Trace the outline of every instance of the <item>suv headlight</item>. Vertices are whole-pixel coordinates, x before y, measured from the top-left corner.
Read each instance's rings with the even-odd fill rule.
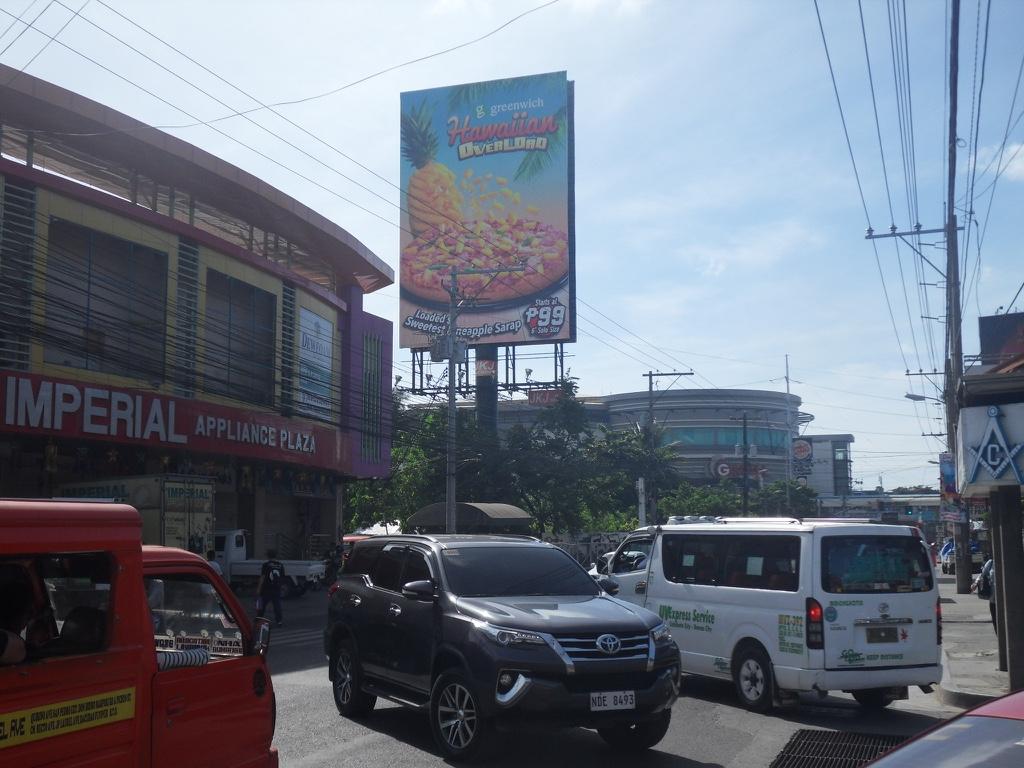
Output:
[[[500,627],[481,622],[476,624],[477,628],[492,640],[498,644],[506,647],[513,646],[536,645],[545,645],[546,641],[542,635],[532,632]]]
[[[669,627],[666,623],[662,622],[651,630],[651,638],[656,643],[667,641],[671,638],[671,632]]]

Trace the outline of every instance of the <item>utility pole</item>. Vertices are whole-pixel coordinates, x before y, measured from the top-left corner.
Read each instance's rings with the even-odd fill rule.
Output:
[[[946,219],[947,261],[946,266],[947,341],[948,359],[946,367],[945,399],[947,422],[947,442],[949,451],[956,457],[957,451],[958,390],[963,374],[962,341],[957,221],[955,210],[956,149],[957,145],[957,101],[960,0],[951,0],[950,36],[948,156]],[[956,585],[958,594],[970,593],[971,577],[970,528],[969,521],[956,523]],[[966,507],[961,507],[961,516],[965,514]]]
[[[792,481],[792,424],[790,394],[789,357],[787,352],[785,359],[786,403],[786,420],[787,432],[786,455],[786,511],[787,515],[792,515],[791,494],[790,485]]]
[[[462,275],[495,275],[507,272],[520,272],[526,270],[523,265],[495,269],[458,269],[454,266],[450,267],[448,328],[447,332],[446,351],[448,363],[447,411],[448,417],[446,447],[446,533],[453,534],[457,532],[456,509],[456,460],[457,414],[456,402],[457,386],[457,358],[465,358],[465,344],[460,351],[457,339],[457,319],[460,306],[458,291],[458,277]]]
[[[647,426],[648,448],[650,461],[652,469],[655,452],[654,418],[653,414],[654,398],[653,381],[655,377],[666,376],[673,376],[677,378],[681,376],[694,375],[693,371],[687,372],[658,372],[650,371],[642,375],[648,378],[649,388]],[[650,494],[651,502],[649,511],[651,519],[657,523],[657,512],[654,494],[656,485],[651,477],[647,487]],[[641,483],[646,479],[641,478]]]
[[[748,458],[749,452],[747,426],[747,415],[744,411],[743,418],[743,440],[742,473],[743,477],[742,498],[742,514],[745,518],[748,514],[748,498],[749,494],[748,483]]]
[[[448,369],[448,386],[446,452],[446,533],[457,533],[456,512],[456,447],[457,425],[456,390],[456,353],[457,305],[458,291],[457,284],[458,272],[453,266],[450,273],[449,294],[449,318],[447,339]]]

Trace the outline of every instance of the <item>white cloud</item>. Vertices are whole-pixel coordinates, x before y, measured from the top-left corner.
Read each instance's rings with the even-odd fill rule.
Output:
[[[772,226],[763,226],[734,235],[718,243],[710,242],[683,246],[675,251],[676,256],[696,266],[704,276],[713,277],[734,269],[761,270],[789,260],[793,257],[806,256],[808,250],[819,248],[823,242],[822,237],[795,220],[783,220]]]
[[[651,5],[650,0],[569,0],[568,4],[572,10],[590,13],[601,11],[611,8],[614,13],[623,15],[640,13]]]
[[[1008,145],[1004,157],[1012,158],[1007,165],[1005,158],[1004,161],[1005,166],[1004,176],[1010,180],[1019,181],[1024,181],[1024,150],[1024,144],[1019,144]]]

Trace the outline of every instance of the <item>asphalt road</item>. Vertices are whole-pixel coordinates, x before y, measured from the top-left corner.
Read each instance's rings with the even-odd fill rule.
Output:
[[[823,729],[831,731],[910,736],[960,711],[939,704],[936,694],[924,694],[912,688],[910,700],[895,703],[881,713],[864,713],[848,695],[838,694],[822,700],[807,696],[798,707],[768,715],[753,714],[738,706],[731,684],[686,676],[682,696],[674,708],[672,727],[663,742],[641,758],[624,759],[613,756],[595,732],[581,729],[498,734],[490,766],[585,766],[628,765],[690,767],[767,768],[797,729]],[[368,718],[358,722],[340,717],[335,710],[320,636],[326,616],[326,595],[322,591],[284,602],[284,627],[273,629],[269,659],[278,706],[278,717],[275,741],[285,768],[335,768],[340,765],[357,765],[361,768],[393,768],[445,765],[435,751],[424,715],[382,702]]]

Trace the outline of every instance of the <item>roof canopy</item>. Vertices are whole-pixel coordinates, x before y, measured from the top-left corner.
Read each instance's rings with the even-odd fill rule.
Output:
[[[500,503],[461,503],[456,503],[456,525],[459,533],[521,532],[527,530],[532,520],[531,515],[524,510],[512,505]],[[444,532],[446,525],[446,505],[443,501],[425,506],[417,511],[407,520],[405,528],[419,530],[423,532]]]
[[[394,271],[359,240],[338,225],[255,176],[176,137],[66,89],[0,64],[0,118],[3,122],[3,151],[35,167],[163,212],[170,206],[171,216],[192,197],[194,225],[247,248],[330,290],[355,283],[366,293],[394,283]]]

